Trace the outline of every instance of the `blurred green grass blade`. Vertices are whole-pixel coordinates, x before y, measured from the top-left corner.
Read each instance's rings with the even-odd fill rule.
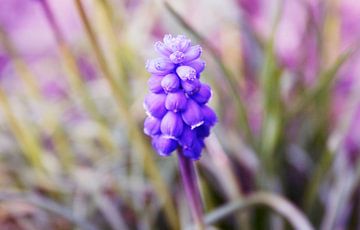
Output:
[[[316,196],[319,190],[320,185],[323,180],[322,180],[327,171],[330,169],[334,159],[335,155],[335,154],[327,150],[323,153],[321,158],[316,168],[312,174],[310,181],[305,191],[303,206],[306,213],[310,215],[313,207]]]
[[[112,202],[110,198],[105,195],[100,193],[102,192],[101,191],[97,191],[93,194],[95,202],[104,216],[105,218],[108,222],[113,230],[127,230],[129,229],[125,223],[124,219],[121,214],[119,214],[116,206]]]
[[[75,101],[78,100],[77,93],[79,95],[86,109],[91,117],[107,130],[106,125],[107,125],[105,120],[99,112],[96,106],[89,93],[81,74],[81,72],[76,62],[76,58],[65,39],[63,33],[58,24],[52,10],[48,4],[47,0],[41,1],[40,2],[46,18],[55,37],[57,47],[60,53],[61,58],[60,59],[64,67],[66,73],[65,76],[71,87],[72,93],[71,95]],[[100,132],[99,141],[104,148],[110,153],[115,152],[115,147],[114,140],[108,138],[112,135],[104,135]]]
[[[251,144],[251,146],[255,148],[256,144],[255,139],[251,130],[246,109],[245,104],[242,99],[239,92],[239,82],[237,77],[233,75],[223,62],[219,56],[218,51],[198,32],[188,23],[186,21],[167,1],[163,1],[166,8],[177,21],[190,33],[201,43],[209,50],[216,63],[222,72],[225,77],[227,85],[230,90],[231,95],[235,102],[236,109],[239,120],[239,124],[245,135],[247,142]]]
[[[109,70],[110,74],[114,79],[113,85],[114,83],[118,89],[124,92],[128,89],[128,79],[125,71],[124,60],[127,56],[130,56],[127,48],[123,47],[121,42],[118,41],[117,35],[111,23],[111,16],[109,13],[109,8],[107,7],[107,3],[103,0],[99,0],[95,1],[95,15],[95,21],[97,25],[98,31],[94,30],[94,34],[102,34],[101,38],[105,41],[102,42],[108,46],[103,48],[112,52],[102,52],[107,66]],[[127,100],[125,101],[129,101],[129,95],[125,94],[123,96]],[[100,50],[101,48],[100,39],[97,39]]]
[[[20,57],[11,41],[8,37],[6,31],[2,27],[0,24],[0,39],[4,46],[3,46],[5,50],[8,54],[14,64],[15,69],[23,82],[24,82],[24,86],[29,92],[30,97],[39,100],[42,98],[41,92],[38,86],[35,81],[35,79],[32,74],[27,67],[25,63]]]
[[[247,197],[243,200],[239,200],[228,204],[221,207],[213,211],[205,216],[205,220],[206,224],[210,225],[215,223],[228,216],[233,214],[238,211],[246,211],[255,207],[260,206],[265,206],[269,208],[287,220],[291,225],[294,229],[309,230],[313,230],[314,228],[304,214],[299,210],[292,204],[284,198],[280,196],[274,194],[262,192],[255,192]]]
[[[19,120],[13,112],[6,94],[1,88],[0,90],[0,104],[7,120],[9,124],[10,128],[18,142],[25,157],[36,171],[40,172],[45,170],[42,154],[43,152],[40,143],[38,135],[34,135],[31,131],[32,130],[24,120]],[[19,74],[19,75],[24,82],[24,85],[31,97],[35,99],[39,99],[41,94],[30,73],[26,67],[25,63],[20,60],[16,52],[2,27],[0,27],[0,39],[3,44],[5,49],[13,60],[15,69]]]
[[[113,95],[118,106],[121,115],[127,119],[127,121],[123,122],[128,132],[128,137],[134,149],[139,155],[139,160],[144,162],[145,171],[150,178],[158,195],[164,199],[165,205],[165,215],[169,218],[169,223],[173,229],[178,229],[179,226],[175,208],[172,202],[171,197],[158,168],[154,160],[151,155],[152,151],[150,146],[149,146],[144,138],[144,136],[139,129],[133,115],[130,112],[130,108],[126,99],[126,92],[116,84],[114,76],[112,76],[102,51],[99,44],[98,39],[93,29],[89,19],[85,11],[81,0],[75,0],[76,7],[79,14],[94,53],[96,58]]]
[[[311,104],[313,100],[324,97],[323,93],[324,94],[329,94],[334,79],[340,68],[354,53],[358,51],[358,48],[354,47],[356,48],[351,48],[338,57],[334,64],[326,71],[322,74],[318,84],[313,90],[308,93],[300,104],[299,103],[292,112],[292,116],[294,116],[307,106]],[[307,213],[311,214],[314,202],[320,185],[327,171],[331,168],[335,155],[334,153],[327,149],[326,149],[312,174],[311,179],[305,191],[304,199],[303,203],[304,207]]]
[[[263,71],[261,75],[261,84],[263,95],[263,124],[261,142],[261,153],[265,161],[268,162],[271,158],[274,152],[279,139],[281,130],[282,122],[281,123],[282,117],[282,109],[280,82],[282,71],[278,66],[276,60],[273,50],[273,38],[271,38],[265,47],[265,57]]]
[[[207,165],[208,170],[213,173],[214,177],[216,177],[219,183],[225,192],[228,200],[231,202],[234,201],[244,199],[244,195],[240,185],[236,176],[236,173],[230,159],[225,152],[218,139],[215,133],[209,136],[207,140],[205,140],[206,149],[208,153],[210,159],[213,165]],[[246,230],[251,229],[249,221],[249,215],[245,214],[236,214],[236,220],[239,226]],[[218,173],[220,171],[223,173]]]
[[[18,142],[23,152],[25,157],[29,162],[32,167],[38,172],[42,172],[45,170],[43,158],[42,153],[43,152],[38,140],[36,139],[36,135],[30,132],[32,129],[23,121],[17,118],[12,110],[7,97],[3,90],[0,88],[0,108],[4,114],[9,124],[10,128]]]
[[[45,197],[28,193],[12,192],[0,192],[0,203],[5,202],[13,202],[20,201],[42,209],[54,214],[58,215],[77,226],[79,229],[86,230],[98,230],[98,228],[92,224],[76,215],[69,209]]]
[[[283,126],[282,118],[283,114],[280,83],[283,70],[277,63],[277,58],[274,52],[274,42],[275,34],[281,15],[281,10],[279,9],[272,27],[270,37],[264,47],[264,58],[262,71],[260,77],[260,85],[262,94],[263,112],[263,120],[261,133],[260,154],[261,159],[264,169],[260,175],[259,179],[260,185],[268,189],[273,187],[272,181],[276,168],[276,161],[273,160],[274,155],[280,139]]]
[[[26,90],[29,99],[38,102],[40,107],[45,101],[43,96],[39,87],[35,81],[35,77],[28,67],[24,60],[18,54],[14,46],[11,41],[7,36],[3,29],[0,27],[1,42],[2,41],[5,49],[10,56],[10,60],[13,62],[15,71],[23,82],[23,86]],[[59,129],[51,136],[54,143],[55,148],[61,160],[61,162],[66,169],[70,169],[74,163],[74,155],[70,149],[70,145],[65,136],[64,130],[61,128],[58,122],[58,118],[53,116],[49,113],[44,113],[44,123],[49,124],[53,127],[58,127]]]

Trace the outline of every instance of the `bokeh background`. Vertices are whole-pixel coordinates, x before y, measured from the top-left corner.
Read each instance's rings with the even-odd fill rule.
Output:
[[[217,112],[219,120],[206,144],[202,157],[196,164],[203,201],[206,221],[216,229],[308,229],[300,221],[307,220],[316,229],[360,229],[360,55],[357,51],[360,44],[360,0],[202,0],[194,1],[106,0],[0,0],[0,229],[184,229],[192,223],[179,176],[176,155],[166,158],[160,157],[152,150],[149,139],[142,132],[145,113],[142,104],[147,91],[148,74],[144,67],[145,60],[156,56],[152,45],[166,34],[184,34],[203,47],[203,58],[208,64],[201,78],[213,87],[211,105]],[[219,208],[234,203],[237,208],[224,214]]]

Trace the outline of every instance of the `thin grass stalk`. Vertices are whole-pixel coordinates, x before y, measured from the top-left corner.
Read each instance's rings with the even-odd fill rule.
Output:
[[[214,173],[217,171],[222,171],[222,174],[216,175],[219,179],[219,180],[227,194],[227,195],[231,200],[236,199],[243,197],[243,193],[239,187],[236,176],[229,158],[222,147],[216,134],[211,134],[205,142],[207,151],[210,158],[215,167],[214,169]]]
[[[276,148],[278,147],[283,127],[282,120],[282,104],[280,92],[280,85],[282,70],[278,65],[274,52],[274,45],[275,33],[278,27],[278,25],[282,16],[282,7],[278,5],[274,20],[272,23],[269,37],[264,46],[263,55],[263,63],[262,70],[260,73],[260,87],[262,95],[262,105],[263,109],[262,116],[262,122],[260,144],[258,149],[261,163],[262,166],[256,178],[258,186],[263,189],[268,190],[278,190],[279,188],[276,175],[277,170],[275,162],[272,160],[276,152]],[[256,228],[262,228],[271,223],[270,222],[271,215],[264,209],[258,209],[255,214],[257,219]]]
[[[2,26],[0,26],[0,39],[3,44],[6,51],[12,60],[14,67],[21,79],[24,83],[24,85],[28,91],[28,94],[33,98],[40,100],[41,96],[40,90],[34,80],[33,76],[27,67],[24,61],[20,58],[15,49],[13,45],[8,37],[6,32]]]
[[[126,100],[126,93],[125,88],[118,88],[119,86],[116,81],[116,79],[113,75],[108,65],[105,57],[102,51],[97,37],[88,17],[83,7],[81,0],[76,0],[75,3],[84,27],[87,35],[90,41],[91,46],[94,52],[96,58],[103,73],[106,80],[109,84],[109,86],[120,108],[126,108],[128,103]]]
[[[40,208],[62,217],[72,223],[80,229],[87,230],[99,230],[94,225],[72,213],[72,211],[61,205],[47,198],[27,193],[11,192],[0,192],[0,203],[9,201],[12,202],[16,201],[25,203],[30,204],[38,208]]]
[[[267,181],[266,177],[269,178],[266,174],[270,174],[270,179],[274,174],[275,166],[271,160],[274,154],[280,138],[283,124],[282,123],[282,104],[280,92],[280,83],[282,71],[277,62],[274,52],[274,45],[275,33],[282,16],[282,7],[281,3],[277,10],[274,21],[271,27],[271,31],[269,40],[266,43],[264,47],[264,61],[261,76],[261,86],[263,94],[262,96],[264,110],[263,115],[263,123],[261,132],[260,155],[261,153],[262,162],[265,168],[264,172],[261,178],[262,182]]]
[[[11,108],[10,104],[6,95],[0,87],[0,105],[8,122],[10,128],[15,137],[16,138],[25,157],[33,168],[34,168],[37,173],[41,173],[45,171],[41,148],[39,142],[30,130],[32,130],[25,122],[18,119],[15,115]]]
[[[92,118],[106,131],[106,122],[99,112],[94,102],[88,92],[83,79],[81,77],[81,73],[77,65],[75,57],[71,51],[53,14],[46,0],[44,0],[40,2],[43,10],[54,34],[58,48],[60,52],[61,58],[65,68],[67,80],[68,80],[72,88],[73,96],[77,93],[80,93],[80,98],[84,100],[83,103]],[[100,132],[99,140],[103,147],[110,153],[114,153],[115,147],[114,140],[108,138],[112,135],[103,135]]]
[[[323,178],[327,171],[330,169],[334,159],[335,156],[336,155],[328,150],[323,153],[321,158],[311,177],[310,176],[311,179],[309,183],[306,188],[304,198],[304,209],[306,213],[311,214],[311,213],[317,193]]]
[[[305,191],[304,200],[304,209],[308,212],[306,213],[311,213],[312,207],[321,183],[323,178],[331,167],[333,163],[336,156],[335,152],[339,152],[347,133],[352,123],[352,120],[355,115],[356,110],[356,106],[360,101],[359,87],[353,87],[347,106],[347,110],[345,110],[342,119],[342,121],[333,129],[337,131],[336,135],[330,136],[328,143],[329,148],[323,154],[311,177],[311,179]]]
[[[265,57],[265,61],[263,69],[262,78],[262,86],[264,109],[263,116],[264,122],[262,131],[261,146],[261,151],[260,151],[263,156],[265,161],[270,160],[274,151],[277,143],[280,136],[281,122],[280,79],[282,71],[277,68],[277,64],[274,62],[273,47],[273,43],[272,38],[266,46]]]
[[[187,202],[189,206],[190,211],[192,215],[195,227],[196,230],[205,230],[205,226],[203,218],[203,207],[200,194],[199,187],[197,181],[197,177],[195,171],[194,164],[193,160],[187,158],[182,154],[182,149],[178,149],[178,160],[181,177],[186,197]]]
[[[264,206],[269,208],[287,220],[291,225],[293,229],[309,230],[313,230],[315,229],[303,213],[287,200],[280,196],[269,193],[263,192],[255,192],[247,197],[245,200],[241,200],[235,201],[218,208],[205,216],[205,223],[209,225],[214,224],[219,221],[229,216],[234,214],[234,212],[244,211],[248,211],[256,207],[260,206]]]
[[[290,118],[295,116],[302,111],[314,101],[321,93],[325,91],[329,91],[333,81],[340,68],[354,53],[358,51],[358,47],[352,47],[339,56],[331,67],[327,70],[322,73],[318,82],[318,84],[303,97],[301,99],[288,114],[285,120],[289,120]],[[323,155],[313,173],[305,191],[304,199],[303,204],[305,209],[307,213],[311,213],[313,203],[316,197],[317,192],[323,177],[330,168],[334,158],[333,152],[337,151],[339,146],[338,145],[330,151],[326,150]]]
[[[92,101],[86,89],[86,87],[81,79],[80,71],[76,63],[76,60],[69,47],[65,40],[64,36],[47,1],[48,0],[43,0],[45,1],[40,1],[43,10],[47,20],[54,35],[55,40],[61,55],[62,55],[62,61],[64,62],[67,74],[66,75],[75,93],[80,93],[81,97],[85,100],[85,105],[91,113],[97,120],[101,120],[101,116],[97,113],[96,105]]]
[[[110,23],[113,24],[116,14],[114,13],[114,9],[111,3],[107,0],[96,0],[100,3],[101,3],[104,8],[105,11]]]
[[[353,194],[358,188],[360,181],[360,160],[358,159],[354,162],[353,168],[343,168],[343,175],[337,175],[333,187],[333,196],[331,196],[328,202],[329,204],[325,212],[321,225],[319,229],[324,230],[332,229],[336,229],[340,227],[338,227],[344,212],[348,209],[344,207],[347,203],[351,203],[351,199],[354,199]],[[344,159],[343,163],[347,164],[346,159]],[[344,157],[343,155],[339,157]],[[345,178],[342,177],[345,175]]]
[[[245,197],[237,181],[236,174],[234,171],[229,158],[226,154],[219,141],[216,135],[212,134],[205,142],[207,151],[213,163],[216,168],[210,166],[214,172],[214,176],[218,177],[218,181],[221,185],[221,186],[227,194],[229,200],[234,201],[238,200],[245,199]],[[249,221],[249,215],[240,213],[236,213],[236,220],[239,226],[246,230],[251,229]],[[220,174],[216,172],[223,172]]]
[[[107,196],[103,194],[101,194],[101,191],[96,191],[94,195],[94,198],[97,205],[112,228],[114,230],[127,230],[129,229],[125,223],[125,222],[122,216],[120,216],[117,212],[117,208]]]
[[[104,34],[103,38],[106,39],[106,43],[109,45],[109,49],[113,51],[109,53],[112,57],[108,59],[108,63],[113,59],[115,71],[111,74],[118,77],[117,82],[117,87],[121,88],[122,91],[126,91],[129,83],[125,70],[125,66],[124,65],[123,60],[127,54],[126,49],[118,40],[116,33],[111,22],[110,10],[107,2],[103,0],[96,0],[96,6],[98,18],[99,28],[103,29],[101,34]]]
[[[259,151],[262,163],[264,167],[260,174],[260,184],[263,188],[272,189],[274,185],[272,179],[273,181],[276,171],[276,167],[275,162],[271,159],[273,158],[280,139],[283,127],[282,116],[282,103],[280,93],[280,80],[282,72],[274,61],[272,38],[266,46],[264,67],[263,68],[262,79],[263,105],[264,109],[263,116],[263,122],[262,126],[260,147]]]
[[[341,38],[342,35],[341,30],[341,17],[336,17],[339,6],[341,1],[325,1],[323,6],[327,9],[324,17],[323,22],[320,33],[320,40],[319,44],[321,47],[321,51],[320,56],[321,64],[325,66],[330,65],[334,57],[338,56],[338,51],[340,50]],[[330,37],[332,39],[326,39]]]
[[[161,176],[158,167],[148,151],[152,152],[150,147],[146,142],[143,135],[137,126],[137,123],[133,116],[130,112],[129,107],[125,98],[126,93],[122,91],[118,88],[113,76],[112,76],[101,49],[94,31],[82,4],[81,0],[76,0],[75,3],[87,35],[89,39],[96,58],[107,82],[114,97],[121,115],[127,118],[127,122],[123,123],[128,131],[129,140],[143,162],[147,162],[144,165],[144,170],[149,176],[159,196],[164,198],[165,206],[165,213],[173,229],[178,229],[179,224],[174,205],[172,203],[170,194]]]

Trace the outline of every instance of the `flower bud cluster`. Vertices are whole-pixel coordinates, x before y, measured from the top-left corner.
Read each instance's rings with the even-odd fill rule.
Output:
[[[145,134],[151,136],[153,146],[161,156],[168,156],[177,148],[181,146],[184,156],[195,160],[200,158],[202,150],[204,146],[204,140],[210,133],[210,129],[216,122],[217,118],[213,110],[206,105],[211,97],[211,89],[209,85],[200,82],[199,78],[201,73],[205,67],[205,62],[199,58],[203,49],[198,45],[192,45],[190,40],[181,34],[175,37],[166,34],[162,42],[155,42],[155,48],[161,57],[147,61],[146,66],[147,71],[152,74],[148,81],[148,85],[150,92],[146,97],[144,103],[144,107],[148,116],[145,120],[144,125],[144,130]]]

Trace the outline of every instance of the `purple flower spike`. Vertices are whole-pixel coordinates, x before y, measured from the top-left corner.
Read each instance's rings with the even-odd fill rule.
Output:
[[[170,35],[165,35],[162,42],[156,42],[154,46],[156,50],[162,57],[146,62],[146,68],[152,75],[148,82],[148,86],[151,93],[146,96],[144,106],[148,115],[144,123],[144,133],[152,138],[153,146],[161,156],[168,156],[179,146],[182,150],[183,156],[195,160],[199,159],[204,145],[204,140],[210,133],[210,128],[215,124],[217,119],[215,113],[206,104],[211,97],[211,89],[209,85],[200,83],[200,73],[205,69],[205,62],[200,59],[202,51],[201,47],[197,45],[192,45],[190,40],[182,35],[174,37]]]
[[[167,111],[165,107],[166,94],[157,94],[151,93],[147,95],[144,102],[144,107],[148,114],[148,115],[153,116],[157,118],[161,118],[165,115]]]
[[[204,122],[204,117],[201,108],[195,101],[190,99],[191,100],[188,100],[187,106],[183,113],[182,112],[182,117],[185,123],[191,127],[191,129],[193,129],[203,124]]]
[[[180,80],[177,76],[176,74],[169,74],[162,78],[161,82],[161,86],[165,92],[172,92],[178,90],[180,86]]]
[[[160,127],[162,134],[169,138],[176,139],[182,134],[183,130],[183,121],[180,115],[171,111],[169,111],[163,118],[161,122],[161,126]]]
[[[144,133],[149,136],[156,135],[160,133],[160,128],[161,120],[158,119],[154,117],[150,116],[149,116],[145,119],[144,124]]]
[[[210,98],[212,93],[211,92],[211,87],[206,84],[201,84],[199,91],[192,96],[190,97],[200,104],[204,104],[208,102]]]
[[[160,156],[168,156],[176,149],[178,145],[177,141],[163,136],[158,136],[153,139],[153,145],[155,149],[156,149]]]
[[[163,77],[161,76],[153,75],[149,78],[148,83],[149,90],[153,93],[164,93],[163,88],[161,84]]]
[[[179,66],[176,70],[176,72],[180,78],[180,79],[184,81],[189,80],[191,81],[196,79],[196,70],[193,68],[189,66]]]

